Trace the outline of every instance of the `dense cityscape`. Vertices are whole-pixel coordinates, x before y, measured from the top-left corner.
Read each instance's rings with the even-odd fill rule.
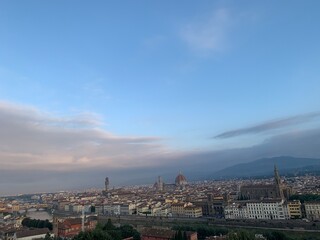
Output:
[[[171,222],[169,220],[184,221],[214,221],[225,225],[240,224],[238,220],[248,221],[246,225],[254,222],[256,226],[266,221],[274,227],[271,222],[278,223],[280,229],[285,222],[293,229],[312,230],[320,232],[320,180],[320,176],[305,176],[285,177],[281,178],[276,165],[273,178],[263,179],[242,179],[188,182],[186,177],[180,172],[171,183],[164,183],[160,175],[153,186],[134,186],[119,188],[110,188],[110,179],[106,177],[104,190],[90,190],[83,192],[70,192],[46,193],[5,197],[0,198],[0,238],[5,239],[36,239],[45,238],[48,233],[56,238],[69,239],[73,238],[83,231],[94,230],[98,223],[106,223],[107,219],[135,221],[148,221],[152,219]],[[146,226],[134,224],[143,239],[148,239],[153,236],[159,239],[165,239],[163,231],[172,231],[163,227],[158,231],[151,231]],[[41,216],[33,226],[29,225],[33,218],[37,219],[37,216]],[[187,239],[198,239],[196,233]],[[215,236],[207,236],[207,240]],[[224,236],[219,236],[224,240]]]

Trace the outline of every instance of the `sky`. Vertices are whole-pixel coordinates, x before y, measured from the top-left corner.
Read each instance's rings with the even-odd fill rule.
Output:
[[[258,158],[284,155],[320,158],[320,54],[319,1],[274,0],[266,1],[141,1],[83,1],[79,0],[31,1],[2,0],[0,7],[0,195],[40,191],[50,191],[103,186],[104,177],[108,175],[112,185],[139,183],[151,183],[159,175],[163,175],[165,181],[171,182],[180,170],[191,180],[204,175],[210,178],[215,171],[240,162],[252,161]]]

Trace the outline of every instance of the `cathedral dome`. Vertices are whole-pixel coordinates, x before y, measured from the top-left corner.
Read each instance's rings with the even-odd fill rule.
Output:
[[[176,178],[175,179],[175,184],[178,185],[185,185],[187,184],[187,180],[185,176],[180,172]]]

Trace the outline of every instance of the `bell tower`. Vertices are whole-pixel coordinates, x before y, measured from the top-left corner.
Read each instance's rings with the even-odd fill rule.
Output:
[[[109,179],[107,176],[105,179],[105,191],[108,192],[109,188]]]
[[[282,190],[282,185],[280,177],[276,164],[274,166],[274,177],[277,194],[277,198],[278,196],[279,198],[284,199],[283,188]]]

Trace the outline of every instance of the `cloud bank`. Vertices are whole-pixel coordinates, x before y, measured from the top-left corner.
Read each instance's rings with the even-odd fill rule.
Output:
[[[2,169],[36,169],[51,168],[63,171],[106,166],[110,169],[157,165],[157,163],[148,160],[155,154],[165,154],[168,150],[160,143],[160,139],[155,137],[127,136],[118,136],[108,132],[100,128],[101,121],[96,115],[87,113],[72,117],[57,117],[30,107],[24,107],[1,102],[0,107],[0,161]]]
[[[238,136],[250,134],[255,134],[269,131],[271,130],[283,128],[300,124],[309,122],[313,120],[315,120],[320,117],[320,112],[312,112],[314,113],[310,113],[298,115],[286,118],[275,120],[274,120],[260,124],[250,127],[237,129],[229,131],[224,132],[214,137],[215,138],[220,138],[220,139],[236,137]]]
[[[260,158],[286,155],[300,157],[320,158],[320,129],[296,130],[268,138],[263,143],[243,148],[233,148],[217,151],[200,150],[176,151],[165,145],[161,139],[155,136],[151,137],[139,136],[121,136],[108,132],[101,127],[102,123],[101,118],[95,114],[87,113],[71,117],[60,117],[40,111],[35,108],[16,105],[0,101],[0,195],[23,193],[29,193],[39,191],[53,191],[69,189],[82,189],[92,187],[103,187],[104,177],[109,176],[112,185],[123,185],[152,183],[158,175],[162,175],[165,182],[173,182],[176,175],[181,169],[189,180],[209,179],[214,177],[214,172],[235,164],[252,161]],[[310,113],[271,122],[253,127],[255,132],[273,128],[304,123],[318,117],[320,113]]]

